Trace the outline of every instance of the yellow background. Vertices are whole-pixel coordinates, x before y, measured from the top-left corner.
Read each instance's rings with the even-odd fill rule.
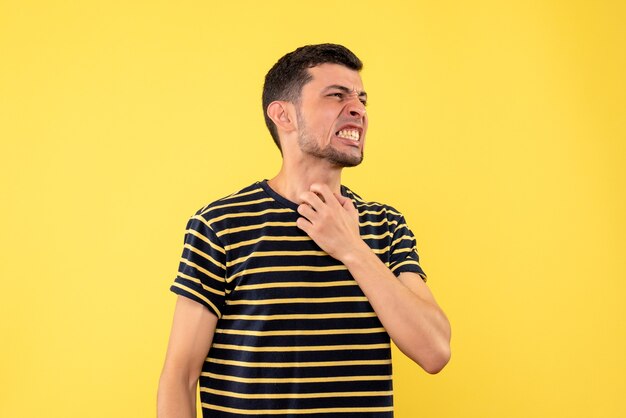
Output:
[[[186,220],[200,206],[277,172],[280,158],[263,124],[260,97],[264,74],[281,55],[306,43],[333,42],[346,44],[366,62],[362,76],[370,98],[370,126],[364,165],[346,172],[343,182],[368,199],[388,202],[404,212],[414,230],[429,283],[453,324],[453,359],[441,375],[429,376],[395,352],[396,417],[626,417],[626,283],[626,84],[626,9],[622,1],[425,1],[298,2],[288,1],[0,1],[0,163],[1,185],[0,417],[154,417],[157,382],[165,351],[175,297],[167,290],[176,272]]]

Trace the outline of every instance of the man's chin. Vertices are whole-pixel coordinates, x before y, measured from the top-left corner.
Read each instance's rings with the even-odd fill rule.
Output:
[[[336,166],[344,168],[355,167],[362,163],[364,157],[362,153],[360,156],[354,156],[343,154],[339,154],[341,155],[336,155],[328,156],[327,159]]]
[[[324,149],[307,149],[302,147],[303,151],[318,158],[326,161],[339,168],[354,167],[358,165],[363,161],[364,155],[361,149],[351,150],[354,151],[350,153],[342,152],[329,146]]]

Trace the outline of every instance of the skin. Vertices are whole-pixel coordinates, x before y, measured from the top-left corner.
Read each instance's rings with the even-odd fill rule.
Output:
[[[364,102],[366,98],[359,73],[337,64],[323,64],[309,69],[313,79],[303,87],[299,104],[277,100],[268,106],[267,113],[277,126],[283,153],[283,161],[280,172],[267,183],[276,191],[289,200],[299,203],[297,226],[307,233],[323,250],[346,266],[368,299],[389,335],[400,350],[429,373],[438,373],[450,360],[450,324],[428,288],[419,275],[405,271],[396,277],[371,250],[359,235],[358,213],[351,200],[340,195],[341,173],[344,167],[358,165],[362,159],[368,120]],[[206,307],[183,297],[178,297],[171,334],[158,392],[158,416],[162,418],[195,417],[197,383],[205,357],[211,345],[217,319]],[[344,127],[358,129],[361,133],[358,143],[335,135]]]

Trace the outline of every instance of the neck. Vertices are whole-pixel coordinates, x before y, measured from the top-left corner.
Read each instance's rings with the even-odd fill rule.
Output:
[[[310,186],[315,183],[327,185],[334,193],[340,194],[341,178],[342,167],[333,166],[323,161],[299,161],[291,163],[284,160],[281,169],[277,175],[268,181],[269,186],[276,192],[290,201],[298,203],[302,200],[299,197],[301,193],[310,190]]]

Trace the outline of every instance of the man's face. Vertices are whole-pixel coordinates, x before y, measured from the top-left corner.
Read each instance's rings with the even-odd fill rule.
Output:
[[[365,108],[366,96],[359,73],[341,65],[333,64],[323,64],[309,69],[312,80],[303,86],[300,99],[300,104],[297,108],[298,136],[299,145],[302,152],[317,158],[326,160],[334,165],[342,167],[349,167],[358,165],[363,158],[364,141],[368,123]]]

